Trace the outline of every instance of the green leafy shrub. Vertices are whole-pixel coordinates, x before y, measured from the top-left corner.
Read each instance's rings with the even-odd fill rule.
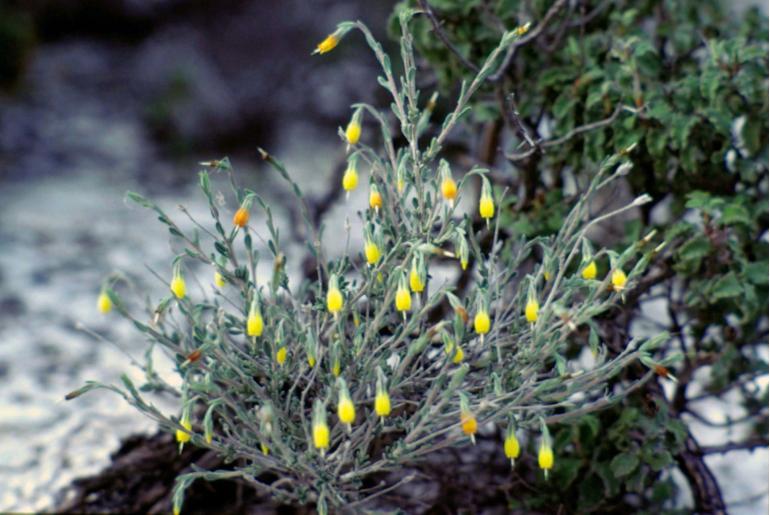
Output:
[[[312,222],[301,190],[278,159],[261,150],[262,159],[291,186],[303,210],[308,246],[317,266],[315,277],[297,283],[287,276],[283,242],[267,200],[242,187],[227,159],[207,163],[199,178],[212,220],[193,220],[197,229],[187,233],[155,203],[134,192],[128,198],[154,211],[184,249],[172,262],[169,294],[142,316],[134,302],[119,294],[124,280],[118,275],[106,279],[97,307],[104,312],[119,311],[150,343],[169,354],[183,383],[179,392],[156,374],[151,362],[142,365],[147,382],[138,387],[125,375],[122,386],[89,383],[68,398],[96,389],[110,389],[175,435],[179,443],[211,448],[233,466],[220,470],[198,470],[179,476],[173,507],[180,511],[185,490],[193,481],[237,478],[283,502],[352,509],[409,480],[410,475],[391,485],[367,480],[422,460],[443,448],[469,445],[484,424],[507,428],[499,450],[512,460],[519,458],[521,436],[547,476],[555,464],[577,452],[548,428],[610,407],[647,382],[656,373],[652,353],[668,336],[626,341],[612,353],[599,339],[596,320],[617,307],[662,248],[645,237],[618,249],[592,250],[585,235],[604,221],[643,206],[650,198],[643,194],[614,210],[596,211],[592,201],[629,173],[628,148],[601,161],[554,235],[521,239],[500,231],[500,212],[509,210],[511,200],[504,190],[492,190],[488,170],[475,165],[456,179],[449,162],[440,158],[444,145],[468,111],[468,102],[487,78],[497,72],[506,49],[523,36],[523,28],[504,32],[471,81],[464,83],[456,103],[437,129],[429,122],[435,99],[421,103],[408,23],[416,13],[407,10],[400,15],[402,76],[395,76],[389,57],[363,24],[346,22],[316,49],[319,54],[331,51],[347,33],[356,29],[364,35],[383,71],[379,82],[391,96],[398,137],[391,132],[390,115],[365,104],[357,104],[349,127],[339,135],[348,143],[349,159],[342,185],[347,192],[358,187],[361,164],[369,170],[370,208],[359,207],[366,247],[331,260],[323,252],[322,235]],[[248,219],[254,205],[266,214],[272,274],[268,282],[259,282],[257,268],[263,263]],[[146,391],[176,392],[181,400],[178,416],[167,416],[146,398]],[[193,262],[209,269],[215,289],[187,290]],[[370,118],[379,131],[382,149],[360,142],[362,118]],[[231,223],[223,219],[220,186],[238,207]],[[610,263],[605,275],[584,270],[597,260]],[[614,466],[616,475],[630,474],[629,463]],[[449,280],[439,281],[438,269],[450,269]],[[477,216],[463,212],[469,196]],[[571,350],[578,339],[584,348],[579,356]],[[640,367],[642,373],[622,377],[626,370]],[[470,190],[473,182],[479,185],[479,197]],[[464,288],[453,277],[466,278]]]
[[[530,236],[558,233],[572,200],[580,195],[602,156],[630,149],[624,156],[635,166],[625,179],[626,196],[649,193],[653,200],[617,235],[591,235],[604,245],[624,245],[657,228],[653,241],[668,241],[668,249],[655,259],[621,309],[597,321],[602,342],[623,341],[646,315],[642,307],[646,299],[664,298],[667,313],[653,323],[677,336],[660,347],[656,360],[680,351],[685,358],[614,409],[555,431],[556,454],[565,448],[580,449],[581,460],[556,462],[554,475],[558,488],[518,495],[516,506],[532,508],[561,505],[575,511],[652,510],[670,507],[677,494],[670,472],[678,467],[690,486],[697,512],[725,510],[720,490],[703,458],[709,454],[767,446],[767,388],[756,380],[767,375],[768,247],[767,243],[768,81],[767,20],[755,9],[748,10],[738,24],[728,11],[731,3],[715,1],[537,1],[413,0],[400,3],[395,12],[416,6],[425,13],[411,25],[417,51],[427,60],[443,92],[475,75],[481,57],[494,45],[501,31],[530,23],[528,32],[507,49],[502,66],[480,89],[464,122],[465,134],[484,135],[475,146],[459,139],[451,142],[461,159],[487,162],[496,186],[515,192],[510,209],[501,214],[501,233]],[[703,417],[700,403],[719,400],[736,393],[743,415],[723,423]],[[697,424],[735,429],[737,441],[701,448],[691,433]],[[669,394],[662,389],[669,376],[680,378]],[[401,35],[393,22],[392,34]]]

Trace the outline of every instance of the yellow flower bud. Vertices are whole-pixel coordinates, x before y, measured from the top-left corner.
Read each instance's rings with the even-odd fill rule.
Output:
[[[374,209],[378,209],[382,207],[382,196],[380,192],[376,188],[372,187],[370,191],[369,202],[370,208]]]
[[[550,271],[546,270],[543,273],[544,280],[546,281],[550,281],[552,277],[552,275]]]
[[[611,280],[613,287],[616,292],[622,291],[625,287],[627,281],[627,277],[625,273],[620,269],[615,269],[612,273]]]
[[[398,193],[403,193],[403,192],[405,188],[405,182],[403,178],[404,177],[398,176],[397,179],[397,189]]]
[[[419,272],[414,266],[411,268],[409,280],[411,290],[416,293],[421,293],[424,289],[425,285],[421,278]]]
[[[495,206],[491,196],[487,195],[482,195],[479,205],[479,212],[482,218],[489,219],[493,217],[495,212]]]
[[[281,347],[280,347],[276,353],[276,360],[279,365],[279,366],[283,366],[287,358],[287,348],[283,346]]]
[[[461,416],[461,426],[463,433],[473,438],[478,428],[478,424],[476,418],[470,413],[462,413]]]
[[[528,22],[526,24],[516,27],[513,32],[517,36],[522,36],[528,32],[531,25],[531,24],[532,23]]]
[[[380,417],[385,417],[389,415],[391,411],[391,403],[390,398],[387,392],[379,392],[376,394],[374,407],[376,415]]]
[[[538,455],[538,463],[540,468],[547,472],[553,467],[554,459],[553,452],[550,446],[544,442],[542,442],[540,447]]]
[[[170,284],[170,289],[175,296],[179,299],[184,299],[186,292],[186,284],[180,272],[174,275]]]
[[[241,228],[245,227],[248,223],[250,215],[249,210],[245,207],[240,207],[235,213],[233,219],[233,225]]]
[[[528,322],[532,323],[536,322],[538,318],[539,306],[538,302],[534,298],[530,298],[527,302],[525,309],[525,317]]]
[[[338,416],[341,422],[345,424],[350,425],[354,422],[355,418],[355,408],[353,402],[347,396],[342,396],[338,403],[337,410]]]
[[[504,450],[506,457],[510,459],[512,466],[515,459],[519,457],[520,453],[520,445],[515,433],[511,430],[506,436],[504,443]]]
[[[395,306],[397,310],[401,312],[405,312],[410,310],[412,301],[410,292],[406,288],[400,287],[399,288],[396,293],[395,300]]]
[[[597,272],[597,267],[595,261],[591,260],[583,269],[581,273],[582,278],[586,280],[592,280],[596,278]]]
[[[346,129],[345,134],[347,140],[350,145],[354,145],[358,143],[361,133],[361,126],[359,122],[355,119],[350,121]]]
[[[328,290],[327,296],[327,308],[330,313],[338,313],[342,309],[344,300],[341,292],[337,287],[333,287]]]
[[[354,166],[352,165],[348,167],[343,176],[342,183],[343,188],[346,192],[350,192],[356,188],[358,184],[358,173]]]
[[[191,437],[190,433],[192,430],[191,422],[187,416],[183,416],[180,421],[180,425],[188,431],[184,431],[179,429],[176,430],[176,441],[180,443],[186,443],[190,441]]]
[[[474,328],[477,334],[483,335],[489,332],[491,324],[490,318],[486,310],[482,310],[478,311],[474,319]]]
[[[324,54],[329,52],[335,48],[339,43],[339,37],[335,34],[330,34],[322,41],[317,45],[316,50],[312,53]]]
[[[217,287],[220,288],[224,287],[226,285],[226,281],[223,275],[217,271],[214,276],[214,282]]]
[[[257,310],[252,310],[249,315],[247,321],[247,335],[251,337],[258,337],[262,334],[264,327],[264,322],[260,312]]]
[[[315,357],[311,355],[308,355],[307,357],[307,361],[309,365],[311,368],[315,366],[316,362]]]
[[[325,422],[318,422],[313,425],[313,438],[314,446],[318,449],[327,449],[329,446],[330,432],[328,426]]]
[[[370,265],[374,265],[380,260],[381,254],[379,249],[376,243],[370,240],[366,240],[364,247],[364,251],[367,263]]]
[[[459,364],[463,361],[464,357],[464,352],[461,347],[458,344],[456,347],[455,354],[453,358],[453,363],[455,364]]]
[[[97,307],[99,311],[103,314],[105,314],[111,311],[113,306],[112,302],[106,292],[102,291],[99,295],[97,301]]]
[[[341,372],[341,365],[339,359],[335,359],[335,360],[332,366],[332,373],[335,377],[339,377],[339,376]]]
[[[450,202],[455,200],[457,196],[457,185],[453,178],[449,177],[445,177],[442,181],[441,186],[441,192],[444,199],[450,201]]]

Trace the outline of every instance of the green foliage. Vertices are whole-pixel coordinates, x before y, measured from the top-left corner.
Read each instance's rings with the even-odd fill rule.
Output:
[[[233,469],[180,475],[173,501],[175,510],[183,508],[184,492],[193,481],[238,478],[282,501],[300,505],[315,503],[319,511],[357,507],[393,486],[380,482],[367,489],[365,480],[415,463],[443,447],[472,444],[480,424],[514,424],[519,430],[541,435],[544,447],[551,446],[547,424],[564,423],[619,403],[629,391],[649,381],[655,340],[631,339],[613,354],[594,337],[592,362],[578,368],[567,352],[579,329],[593,328],[594,320],[615,309],[658,251],[646,241],[632,241],[618,251],[598,248],[595,259],[607,256],[612,274],[587,279],[573,273],[587,248],[587,234],[601,223],[645,205],[651,199],[643,194],[612,210],[594,210],[593,201],[629,172],[628,157],[617,152],[602,160],[580,198],[559,217],[562,222],[549,237],[519,238],[500,230],[499,216],[466,214],[460,206],[464,195],[476,197],[474,212],[484,215],[481,200],[508,207],[504,189],[493,197],[485,169],[475,166],[459,175],[458,198],[446,198],[440,181],[453,175],[450,163],[440,157],[448,138],[467,112],[470,98],[497,69],[502,52],[522,36],[517,30],[503,33],[473,79],[463,84],[456,104],[436,129],[430,123],[432,103],[421,106],[408,24],[413,12],[400,16],[403,77],[395,77],[390,58],[361,22],[339,24],[335,38],[360,30],[382,68],[379,84],[392,96],[391,109],[403,139],[393,139],[386,113],[366,104],[355,104],[356,115],[373,118],[383,145],[374,146],[340,132],[347,141],[349,175],[364,164],[382,198],[381,207],[360,211],[366,243],[378,247],[375,253],[346,250],[337,260],[325,256],[322,231],[313,224],[301,189],[281,162],[260,148],[261,158],[292,187],[305,224],[308,250],[318,268],[315,277],[295,282],[285,273],[286,249],[268,201],[242,186],[228,159],[203,163],[199,184],[209,208],[210,221],[196,220],[182,207],[195,229],[184,230],[159,206],[135,192],[127,198],[154,212],[181,249],[171,263],[169,293],[145,313],[118,292],[124,277],[115,275],[102,286],[118,313],[130,320],[143,337],[167,352],[183,384],[178,392],[155,373],[148,350],[144,384],[138,387],[125,375],[122,387],[91,383],[67,397],[72,398],[96,388],[107,388],[175,434],[178,442],[212,449]],[[253,204],[265,213],[270,280],[259,280],[258,268],[265,259],[255,246],[247,215]],[[146,392],[176,392],[181,400],[178,417],[164,414],[145,397]],[[467,280],[466,286],[431,278],[431,268],[448,259]],[[197,274],[193,262],[210,269],[217,289],[187,290],[185,279]],[[373,411],[374,391],[390,395],[386,414]],[[231,224],[222,217],[223,199],[239,206]],[[555,442],[567,466],[577,463],[563,443]],[[531,272],[522,266],[538,253],[545,257]],[[611,469],[620,476],[634,471],[616,464]],[[481,198],[471,192],[472,184],[480,182]],[[355,189],[357,180],[342,182],[346,190]],[[631,367],[643,373],[621,377]],[[474,267],[466,271],[467,257],[473,257]]]
[[[459,150],[490,163],[499,186],[513,190],[519,196],[501,216],[502,226],[519,235],[546,235],[557,231],[571,201],[591,179],[593,164],[609,153],[622,152],[634,166],[625,180],[632,195],[648,192],[654,199],[625,230],[631,239],[658,229],[651,241],[667,244],[648,272],[649,286],[635,298],[642,300],[654,285],[666,295],[672,320],[669,330],[677,336],[658,349],[656,358],[663,363],[675,349],[684,354],[683,361],[669,368],[682,379],[669,402],[651,414],[645,395],[633,396],[620,408],[599,417],[602,439],[557,436],[557,441],[583,452],[580,465],[563,461],[556,463],[554,477],[564,480],[555,494],[530,493],[516,505],[535,508],[563,503],[580,512],[605,509],[632,491],[641,495],[633,508],[660,509],[676,497],[669,473],[682,449],[683,430],[690,431],[679,419],[683,412],[698,410],[688,405],[688,383],[701,367],[708,367],[705,391],[698,399],[738,392],[753,431],[746,440],[767,441],[767,389],[756,385],[754,379],[768,373],[766,360],[768,296],[768,75],[767,19],[752,8],[735,21],[730,2],[648,0],[637,2],[596,0],[587,2],[430,0],[430,12],[414,21],[415,48],[429,63],[444,93],[474,74],[473,68],[503,31],[531,23],[528,34],[508,49],[505,72],[484,83],[464,124],[468,133],[493,133],[492,142],[501,142],[502,152],[489,154],[457,140]],[[413,0],[401,2],[395,11],[424,4]],[[577,492],[572,478],[586,478]],[[638,302],[624,307],[634,316]],[[663,412],[671,420],[656,426]],[[572,176],[577,187],[565,187]],[[686,479],[697,490],[697,478]]]

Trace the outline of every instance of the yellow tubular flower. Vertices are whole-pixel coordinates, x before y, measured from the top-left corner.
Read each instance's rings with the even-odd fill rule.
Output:
[[[176,431],[176,441],[180,443],[186,443],[190,441],[191,437],[190,433],[192,429],[192,427],[188,417],[184,415],[180,421],[180,425],[188,432],[178,429]]]
[[[328,426],[325,422],[318,422],[313,425],[313,438],[314,446],[318,449],[323,450],[329,448],[329,440],[330,432]]]
[[[261,443],[260,445],[262,453],[266,456],[269,454],[269,448],[265,443]]]
[[[226,285],[226,281],[223,275],[217,271],[214,276],[214,282],[217,287],[220,288],[224,287]]]
[[[170,285],[170,289],[175,296],[179,299],[184,299],[186,292],[186,284],[183,277],[182,277],[181,273],[177,272],[172,279]]]
[[[545,471],[546,476],[547,478],[548,471],[553,468],[554,459],[553,452],[550,446],[544,442],[542,442],[540,447],[538,455],[538,463],[540,468]]]
[[[364,251],[366,260],[369,265],[374,265],[380,260],[381,254],[379,249],[376,243],[370,240],[365,241]]]
[[[453,363],[455,364],[459,364],[463,361],[464,357],[464,352],[461,347],[457,344],[455,354],[453,358]]]
[[[264,327],[264,322],[260,312],[257,310],[252,310],[249,315],[247,321],[247,335],[251,337],[258,337],[262,334]]]
[[[487,195],[482,195],[479,205],[479,212],[481,217],[485,219],[489,219],[493,217],[495,212],[495,206],[491,196]]]
[[[441,192],[444,199],[451,202],[455,200],[457,196],[457,185],[453,178],[449,177],[445,177],[441,184]]]
[[[315,357],[311,355],[308,355],[307,357],[307,361],[309,365],[311,368],[314,367],[314,366],[316,362]]]
[[[248,223],[250,215],[248,209],[244,207],[240,207],[235,213],[233,217],[233,225],[241,228],[245,227]]]
[[[327,308],[330,313],[335,314],[339,312],[342,309],[344,300],[342,294],[338,288],[335,283],[329,290],[327,294]]]
[[[388,416],[391,411],[391,403],[390,398],[387,392],[377,392],[375,399],[374,407],[376,415],[382,418]]]
[[[520,453],[520,445],[515,433],[511,431],[506,437],[504,443],[504,450],[506,457],[510,459],[512,467],[514,464],[514,460],[519,457]]]
[[[547,270],[546,269],[543,273],[544,280],[547,281],[548,281],[552,278],[552,274]]]
[[[592,280],[596,278],[597,272],[597,267],[595,261],[591,260],[583,269],[581,273],[582,278],[586,280]]]
[[[339,43],[339,38],[334,34],[330,34],[322,41],[317,45],[316,50],[312,53],[324,54],[329,52],[335,48]]]
[[[358,173],[354,166],[352,165],[348,167],[343,176],[342,183],[343,188],[346,192],[350,192],[356,188],[358,184]]]
[[[528,322],[532,323],[536,322],[538,318],[539,306],[538,302],[532,298],[527,301],[525,308],[525,317]]]
[[[370,208],[374,209],[378,209],[382,207],[382,196],[380,192],[373,186],[370,191],[369,202]]]
[[[337,410],[338,416],[341,422],[349,426],[354,422],[355,418],[355,408],[350,398],[342,396],[338,403]]]
[[[276,360],[279,365],[279,366],[283,366],[287,358],[287,348],[285,347],[280,347],[276,353]]]
[[[478,424],[476,418],[470,413],[463,413],[461,416],[461,428],[464,434],[469,435],[473,440],[478,428]]]
[[[482,310],[478,311],[474,319],[474,328],[477,334],[483,335],[489,332],[491,324],[490,318],[486,310]]]
[[[399,287],[396,293],[395,300],[395,306],[398,312],[405,312],[410,310],[412,301],[410,292],[406,288]]]
[[[99,311],[103,314],[107,314],[111,311],[113,306],[112,302],[106,292],[102,291],[99,295],[97,301],[97,307]]]
[[[358,143],[361,133],[361,125],[357,120],[353,119],[349,123],[346,129],[345,134],[347,140],[350,145],[354,145]]]
[[[611,280],[613,287],[616,292],[622,291],[625,287],[627,281],[627,277],[623,270],[619,269],[615,269],[612,273]]]
[[[419,273],[414,266],[411,268],[409,280],[411,290],[416,293],[421,293],[424,289],[425,285],[422,280]]]
[[[333,364],[332,369],[333,376],[338,378],[341,372],[341,365],[339,359],[336,359]]]

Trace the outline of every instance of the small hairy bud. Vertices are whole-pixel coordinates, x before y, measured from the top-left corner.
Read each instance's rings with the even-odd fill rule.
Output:
[[[534,298],[530,298],[527,302],[525,309],[525,317],[528,322],[533,323],[537,321],[538,317],[539,310],[539,306],[538,302]]]
[[[186,294],[186,284],[184,279],[181,274],[181,272],[177,272],[173,277],[170,285],[170,289],[177,299],[183,299]]]
[[[613,287],[616,292],[621,292],[625,287],[627,281],[627,277],[623,270],[619,269],[615,269],[612,273],[611,280]]]
[[[374,265],[380,260],[381,254],[380,250],[376,243],[370,240],[367,240],[364,246],[364,252],[366,260],[369,265]]]
[[[248,209],[242,206],[235,213],[233,217],[233,225],[241,228],[245,227],[248,223],[250,215]]]
[[[113,306],[112,302],[106,292],[102,291],[99,295],[97,301],[97,307],[99,312],[103,314],[107,314],[111,311]]]
[[[399,288],[396,293],[395,300],[395,306],[398,312],[405,312],[410,310],[412,301],[410,292],[406,288],[400,287]]]
[[[192,429],[191,423],[188,416],[184,415],[180,421],[180,425],[187,431],[185,431],[178,429],[176,431],[176,441],[180,443],[186,443],[190,441],[191,437],[190,433]]]
[[[483,335],[488,333],[490,329],[491,323],[490,317],[486,310],[482,310],[478,311],[474,319],[474,328],[477,334]]]

